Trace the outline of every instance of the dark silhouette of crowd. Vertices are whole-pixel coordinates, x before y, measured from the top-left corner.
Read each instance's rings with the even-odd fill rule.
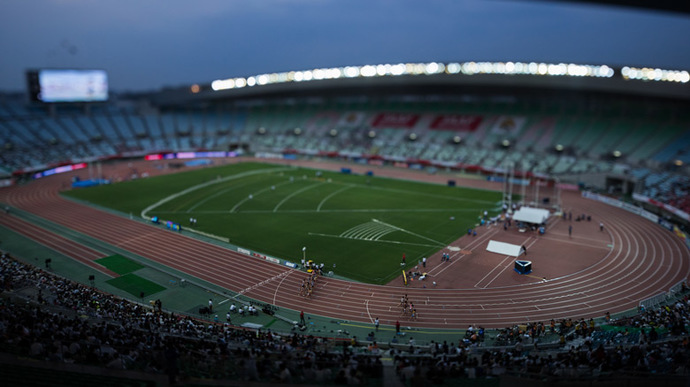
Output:
[[[298,382],[331,383],[343,380],[347,383],[382,377],[380,356],[362,356],[338,347],[336,341],[304,335],[280,335],[267,331],[246,330],[229,324],[213,323],[144,306],[60,277],[15,260],[7,254],[0,256],[0,289],[4,295],[0,299],[0,351],[47,361],[101,366],[112,369],[123,369],[168,374],[172,380],[191,377],[221,379],[226,378],[270,382]],[[13,290],[28,286],[36,288],[36,296],[31,303],[11,297]]]
[[[358,385],[381,381],[384,375],[383,355],[392,358],[395,372],[399,378],[413,385],[463,378],[470,379],[513,374],[546,378],[598,377],[616,372],[632,372],[650,375],[688,375],[690,368],[690,347],[687,328],[690,322],[690,302],[687,295],[674,304],[641,313],[633,318],[608,322],[616,334],[604,340],[597,340],[595,336],[601,330],[590,321],[565,319],[558,322],[525,324],[497,331],[496,346],[487,347],[483,342],[488,333],[481,327],[471,326],[457,344],[433,343],[428,346],[417,346],[412,338],[407,345],[379,346],[374,339],[364,342],[291,334],[277,334],[268,330],[249,330],[226,323],[209,322],[165,311],[160,305],[149,306],[126,300],[20,262],[5,254],[0,257],[0,352],[50,362],[92,365],[110,369],[139,371],[167,375],[171,382],[193,378],[208,379],[227,379],[276,383],[350,384]],[[569,338],[558,346],[540,348],[539,339],[549,333]],[[615,341],[616,335],[626,334],[627,330],[642,332],[634,342]],[[18,296],[18,289],[31,289],[33,296]]]

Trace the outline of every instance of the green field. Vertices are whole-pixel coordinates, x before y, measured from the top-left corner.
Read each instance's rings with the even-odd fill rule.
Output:
[[[298,263],[303,255],[342,276],[360,281],[380,284],[388,282],[400,274],[401,255],[406,253],[408,265],[443,248],[461,236],[477,223],[478,215],[486,209],[494,215],[500,208],[501,193],[441,185],[256,163],[243,163],[70,191],[65,195],[138,216],[142,214],[176,222],[189,229],[191,217],[198,219],[194,229],[229,239],[232,244]]]

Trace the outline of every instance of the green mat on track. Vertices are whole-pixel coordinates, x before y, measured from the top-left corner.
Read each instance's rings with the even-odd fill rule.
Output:
[[[166,289],[166,288],[153,282],[133,274],[127,274],[122,276],[108,280],[106,282],[135,296],[140,297],[142,291],[145,298],[151,295]]]
[[[144,267],[144,266],[127,258],[120,255],[113,255],[108,257],[102,258],[95,261],[99,264],[118,274],[122,275],[133,272],[140,269]]]

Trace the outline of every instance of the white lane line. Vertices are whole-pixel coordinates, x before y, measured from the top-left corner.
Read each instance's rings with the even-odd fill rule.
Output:
[[[283,282],[292,272],[292,270],[288,271],[288,274],[283,277],[277,286],[275,291],[272,304],[275,305],[276,305],[276,301],[278,292]]]

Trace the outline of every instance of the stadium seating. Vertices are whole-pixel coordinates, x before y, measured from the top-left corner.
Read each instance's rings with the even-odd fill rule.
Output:
[[[323,152],[342,152],[349,155],[376,155],[393,160],[426,160],[430,162],[500,169],[512,164],[517,171],[550,174],[564,177],[590,173],[608,173],[623,175],[640,168],[687,175],[690,158],[690,118],[669,108],[632,108],[616,101],[604,109],[550,101],[517,103],[509,100],[471,99],[461,100],[439,96],[420,98],[398,97],[343,97],[311,99],[264,100],[246,104],[219,103],[199,108],[154,107],[151,103],[109,103],[88,108],[60,107],[51,111],[27,104],[21,96],[4,94],[0,100],[0,139],[4,147],[0,159],[0,168],[9,171],[71,160],[94,159],[123,154],[169,151],[224,150],[238,146],[248,147],[251,152],[266,151],[279,153],[287,150],[307,154]],[[429,127],[436,116],[457,114],[480,115],[482,122],[473,131],[433,130]],[[419,118],[412,127],[373,127],[372,122],[378,115],[387,113],[414,114]],[[647,194],[662,195],[670,188],[651,178],[639,179]],[[497,126],[504,117],[516,117],[518,124],[511,132]],[[677,117],[674,121],[667,118],[670,110]],[[451,143],[454,136],[462,138],[459,144]],[[613,150],[621,151],[619,159],[612,156]],[[563,146],[560,154],[554,153],[557,145]],[[500,145],[504,139],[511,142],[506,146]]]

